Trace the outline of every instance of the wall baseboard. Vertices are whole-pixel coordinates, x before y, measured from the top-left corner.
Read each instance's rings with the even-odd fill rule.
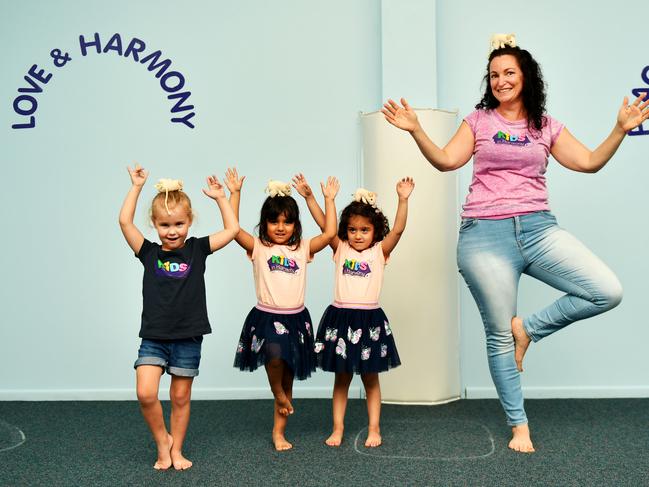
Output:
[[[136,400],[135,389],[80,389],[78,390],[0,390],[0,401],[113,401]],[[192,400],[237,400],[260,399],[271,399],[272,395],[268,387],[250,388],[208,388],[194,387],[192,391]],[[331,387],[294,387],[294,397],[299,399],[304,398],[319,398],[330,399],[332,392]],[[349,390],[349,398],[361,398],[362,387],[352,385]],[[168,391],[162,386],[158,397],[162,400],[168,400]]]
[[[0,390],[0,401],[113,401],[136,400],[135,389],[80,389],[76,390]],[[523,387],[524,398],[531,399],[555,399],[594,398],[644,398],[649,397],[649,386],[631,386],[623,387]],[[235,400],[268,399],[272,397],[268,388],[203,388],[197,387],[192,390],[192,400]],[[297,398],[316,398],[327,399],[331,397],[331,387],[296,387],[293,394]],[[464,392],[463,399],[497,399],[495,387],[466,387]],[[351,385],[349,392],[349,398],[364,398],[362,386]],[[168,394],[166,388],[160,388],[160,400],[168,400]]]
[[[523,394],[526,399],[570,399],[593,398],[644,398],[649,397],[649,386],[605,387],[523,387]],[[464,399],[494,399],[498,397],[496,392],[495,387],[465,387]]]

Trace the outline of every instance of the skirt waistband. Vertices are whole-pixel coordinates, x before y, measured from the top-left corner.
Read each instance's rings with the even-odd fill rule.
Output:
[[[351,303],[336,301],[332,302],[332,306],[339,308],[352,309],[365,309],[369,310],[373,309],[377,309],[380,307],[378,302],[372,303]]]
[[[305,309],[304,304],[298,307],[290,308],[280,308],[262,304],[258,303],[254,306],[259,310],[271,313],[280,314],[293,314],[301,312]]]

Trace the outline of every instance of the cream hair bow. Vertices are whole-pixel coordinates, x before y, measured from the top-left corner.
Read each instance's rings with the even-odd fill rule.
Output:
[[[179,191],[183,189],[183,181],[181,180],[161,178],[155,185],[155,187],[160,193],[165,191],[165,209],[170,216],[171,212],[169,210],[167,203],[169,191]]]
[[[512,47],[516,47],[516,41],[514,33],[506,34],[497,33],[493,34],[490,40],[490,48],[489,55],[493,51],[497,49],[503,48],[507,46]]]
[[[289,196],[291,193],[291,188],[290,184],[277,180],[269,180],[264,192],[269,193],[270,197],[281,196]]]
[[[353,195],[353,199],[358,202],[362,202],[371,206],[376,207],[377,194],[364,188],[358,188]]]

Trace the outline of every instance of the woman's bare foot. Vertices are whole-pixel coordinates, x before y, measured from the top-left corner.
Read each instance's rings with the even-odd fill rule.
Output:
[[[170,453],[171,448],[173,444],[173,438],[169,433],[167,436],[167,442],[161,445],[157,445],[158,449],[158,456],[153,468],[157,470],[166,470],[172,465],[172,461]]]
[[[291,403],[286,394],[282,392],[282,393],[275,395],[275,403],[278,413],[283,416],[287,416],[294,413],[294,409]]]
[[[283,451],[291,449],[294,446],[289,442],[287,441],[283,433],[277,432],[273,432],[272,436],[274,445],[277,451]]]
[[[325,440],[325,444],[329,446],[336,447],[340,446],[342,442],[344,429],[343,431],[343,429],[334,428],[334,429],[331,435]]]
[[[176,452],[172,451],[171,456],[172,462],[175,470],[185,470],[191,468],[194,463],[183,456],[181,452]]]
[[[527,334],[523,326],[523,320],[516,316],[511,319],[511,326],[515,344],[515,361],[519,372],[523,372],[523,359],[528,347],[529,347],[531,340]]]
[[[515,451],[525,453],[530,453],[535,452],[530,436],[530,432],[529,427],[527,423],[513,426],[512,429],[513,436],[509,444],[509,448]]]
[[[379,447],[382,443],[382,439],[380,434],[380,430],[377,428],[368,428],[368,435],[365,443],[365,447],[370,448]]]

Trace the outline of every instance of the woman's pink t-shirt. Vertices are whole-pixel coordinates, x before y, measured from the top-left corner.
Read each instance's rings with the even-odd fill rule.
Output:
[[[480,218],[493,219],[506,218],[527,213],[549,209],[545,174],[551,149],[564,125],[546,114],[546,123],[540,133],[530,133],[526,119],[515,121],[508,121],[495,110],[477,109],[464,118],[474,134],[475,142],[473,157],[473,176],[461,217],[466,218]]]

